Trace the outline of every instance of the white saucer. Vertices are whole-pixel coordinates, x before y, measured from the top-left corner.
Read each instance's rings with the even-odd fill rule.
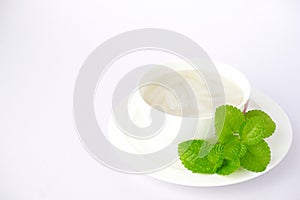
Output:
[[[271,149],[272,156],[271,157],[271,161],[267,168],[264,172],[256,173],[241,169],[234,173],[228,176],[212,175],[195,174],[189,171],[183,167],[179,160],[170,166],[159,171],[148,175],[159,180],[171,183],[188,186],[200,186],[204,187],[213,186],[220,186],[233,184],[243,182],[260,176],[269,171],[279,163],[281,162],[288,152],[292,142],[292,129],[290,121],[288,117],[278,104],[271,99],[260,92],[252,89],[249,105],[249,109],[260,109],[268,113],[275,122],[277,127],[275,132],[267,141]],[[121,143],[116,137],[109,137],[115,134],[108,132],[108,136],[111,141],[114,145],[120,144],[124,144],[124,139]]]

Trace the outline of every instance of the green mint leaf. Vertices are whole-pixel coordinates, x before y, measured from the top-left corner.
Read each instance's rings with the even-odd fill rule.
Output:
[[[241,158],[241,166],[246,169],[250,171],[257,172],[261,172],[265,170],[271,159],[271,152],[269,147],[267,143],[263,140],[262,139],[259,143],[253,146],[247,146],[247,151],[244,157]]]
[[[218,143],[214,145],[212,149],[207,156],[207,158],[210,162],[215,163],[217,163],[221,161],[222,159],[223,161],[223,156],[224,146],[222,144],[218,144]]]
[[[216,135],[220,138],[217,140],[221,143],[223,143],[226,138],[226,137],[230,136],[235,133],[239,133],[241,125],[242,125],[245,120],[245,118],[242,112],[237,108],[229,105],[224,105],[226,106],[221,106],[216,109],[215,118],[215,127]]]
[[[222,164],[220,168],[218,168],[216,173],[220,175],[228,175],[234,172],[238,169],[240,168],[240,159],[236,157],[237,158],[232,158],[231,160],[225,159],[224,159]]]
[[[269,115],[264,112],[260,110],[250,110],[252,111],[248,111],[245,115],[246,119],[253,118],[251,117],[256,117],[258,116],[263,118],[265,130],[263,134],[263,138],[265,138],[269,137],[275,132],[276,126],[275,122],[273,121]]]
[[[200,148],[199,155],[200,158],[203,158],[208,155],[210,151],[211,151],[215,144],[212,144],[207,141],[203,141],[203,143]]]
[[[241,132],[241,139],[245,144],[250,145],[254,145],[260,142],[263,137],[264,129],[264,122],[262,118],[260,117],[253,117],[246,120]]]
[[[241,148],[242,148],[238,137],[239,136],[235,136],[231,135],[233,136],[228,136],[224,142],[224,158],[226,159],[230,159],[235,158],[240,156]]]
[[[240,142],[241,149],[240,150],[239,155],[238,153],[239,158],[245,157],[243,156],[246,154],[247,150],[247,146],[244,144]]]
[[[199,155],[199,153],[200,149],[204,142],[203,140],[190,140],[182,143],[178,145],[178,152],[182,163],[186,168],[194,173],[213,174],[215,173],[218,168],[222,165],[222,160],[224,159],[217,159],[213,162],[208,159],[208,155],[202,158]],[[216,153],[213,149],[210,151]]]

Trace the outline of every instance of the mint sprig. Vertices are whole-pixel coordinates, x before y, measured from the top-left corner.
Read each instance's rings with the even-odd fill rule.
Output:
[[[178,151],[181,162],[186,168],[194,173],[212,174],[216,173],[220,175],[229,175],[242,167],[250,171],[256,172],[260,172],[265,170],[271,159],[271,152],[269,146],[263,139],[269,137],[274,133],[276,126],[274,122],[268,114],[260,110],[253,110],[246,113],[245,114],[235,107],[230,105],[225,105],[217,108],[215,115],[215,126],[216,136],[218,139],[216,144],[212,144],[204,140],[192,140],[186,141],[178,145]]]

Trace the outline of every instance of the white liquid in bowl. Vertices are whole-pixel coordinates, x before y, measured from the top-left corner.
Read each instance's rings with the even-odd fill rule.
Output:
[[[229,104],[237,106],[241,105],[244,100],[244,93],[238,85],[225,76],[221,76],[221,82],[217,81],[216,74],[211,73],[204,78],[201,74],[194,70],[182,70],[177,72],[182,78],[178,78],[171,73],[162,75],[157,77],[153,77],[153,82],[157,82],[161,84],[152,84],[140,88],[140,93],[143,99],[151,106],[159,105],[163,111],[169,114],[180,116],[182,115],[182,111],[183,109],[186,116],[207,116],[213,114],[213,103],[212,98],[214,98],[214,102],[218,102],[218,104]],[[189,102],[190,98],[196,98],[197,106],[190,103],[185,103],[181,104],[176,95],[185,98],[185,102]],[[191,89],[195,97],[186,91]],[[163,87],[167,81],[170,88]],[[187,81],[190,88],[186,87],[187,85],[182,82]],[[172,93],[176,87],[177,94]]]

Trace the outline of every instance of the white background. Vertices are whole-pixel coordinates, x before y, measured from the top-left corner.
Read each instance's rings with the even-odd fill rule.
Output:
[[[300,109],[299,80],[300,54],[300,3],[296,0],[245,1],[241,0],[216,1],[140,0],[84,0],[51,0],[0,0],[0,200],[73,199],[193,199],[297,199],[300,194],[298,187],[300,183],[299,157],[300,145],[299,133],[300,129],[299,113]],[[76,76],[84,60],[93,49],[112,36],[129,30],[146,27],[163,28],[176,31],[186,35],[202,46],[212,58],[236,67],[248,77],[253,87],[262,91],[273,98],[289,114],[294,130],[293,144],[288,155],[278,166],[268,173],[256,179],[235,185],[215,188],[192,188],[163,183],[146,176],[137,176],[118,173],[104,167],[95,161],[83,148],[75,132],[72,113],[72,94]]]

